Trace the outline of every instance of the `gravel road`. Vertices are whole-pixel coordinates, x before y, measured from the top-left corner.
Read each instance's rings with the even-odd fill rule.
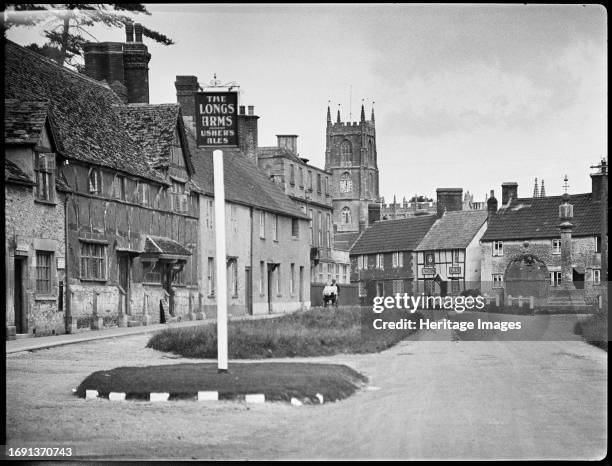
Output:
[[[479,459],[601,459],[607,452],[607,353],[580,341],[452,341],[450,331],[439,331],[404,342],[382,353],[367,355],[345,355],[307,360],[346,364],[369,376],[371,387],[341,402],[315,406],[294,407],[279,403],[248,406],[239,402],[198,403],[194,401],[178,401],[159,404],[144,402],[112,402],[102,399],[88,401],[74,397],[71,392],[89,372],[121,366],[203,361],[182,359],[145,348],[147,336],[142,335],[90,342],[7,355],[7,424],[8,446],[71,446],[78,456],[100,459]]]

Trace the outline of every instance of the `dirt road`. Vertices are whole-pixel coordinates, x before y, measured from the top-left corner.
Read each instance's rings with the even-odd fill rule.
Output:
[[[599,459],[605,455],[607,439],[607,353],[580,341],[451,341],[450,331],[438,331],[432,341],[405,341],[383,353],[368,355],[343,355],[309,360],[348,364],[369,377],[371,388],[341,402],[315,406],[293,407],[285,404],[247,405],[236,402],[203,403],[180,401],[157,404],[145,402],[111,402],[103,399],[87,401],[75,398],[70,391],[91,371],[121,366],[201,361],[176,358],[144,348],[147,337],[142,335],[84,343],[7,356],[7,429],[9,446],[71,446],[77,454],[91,458],[154,459],[344,459],[442,459]]]

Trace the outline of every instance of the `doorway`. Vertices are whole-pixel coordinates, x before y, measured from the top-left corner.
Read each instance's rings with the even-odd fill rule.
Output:
[[[273,300],[272,298],[274,291],[273,292],[274,286],[274,270],[277,268],[278,264],[268,263],[267,268],[267,286],[268,308],[268,313],[273,313],[272,304]]]
[[[299,299],[300,305],[302,305],[303,307],[304,299],[304,266],[300,266],[299,271]]]
[[[245,267],[245,300],[246,312],[249,316],[253,314],[253,302],[252,297],[253,293],[252,289],[252,285],[251,268],[249,267]]]
[[[26,257],[15,256],[14,269],[14,320],[17,334],[23,334],[28,332],[27,323],[27,317],[25,308],[24,289],[26,265]]]
[[[131,260],[129,256],[125,254],[118,255],[118,281],[120,289],[121,301],[121,312],[126,315],[131,315],[130,310],[130,278]]]
[[[585,275],[585,273],[580,273],[577,269],[573,268],[573,283],[576,289],[584,289]]]

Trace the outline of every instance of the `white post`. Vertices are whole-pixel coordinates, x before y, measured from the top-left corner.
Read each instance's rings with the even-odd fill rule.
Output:
[[[228,368],[228,340],[227,317],[227,294],[226,271],[226,249],[225,226],[225,208],[224,185],[223,154],[221,150],[213,150],[214,184],[215,224],[216,258],[217,291],[216,295],[217,305],[218,372],[226,372]]]

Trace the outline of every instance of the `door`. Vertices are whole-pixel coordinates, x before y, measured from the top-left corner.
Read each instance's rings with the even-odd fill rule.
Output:
[[[274,291],[274,269],[276,268],[276,264],[268,264],[267,273],[267,285],[268,307],[268,313],[272,313],[272,303],[273,299],[272,298]]]
[[[15,257],[14,270],[14,319],[17,334],[28,333],[24,299],[24,281],[25,265],[26,263],[25,258],[19,257]]]
[[[118,274],[119,272],[118,283],[120,288],[121,304],[121,310],[123,314],[130,315],[130,307],[129,309],[130,301],[130,259],[128,255],[123,254],[118,256]]]
[[[303,306],[304,298],[304,267],[300,265],[299,272],[299,301]]]
[[[253,314],[252,298],[253,294],[252,287],[251,267],[245,267],[245,298],[246,312],[249,316]]]

